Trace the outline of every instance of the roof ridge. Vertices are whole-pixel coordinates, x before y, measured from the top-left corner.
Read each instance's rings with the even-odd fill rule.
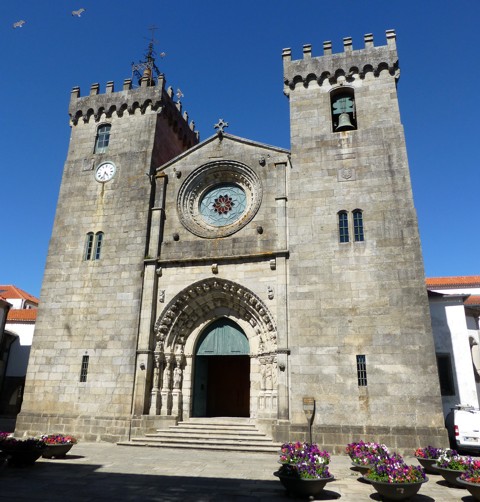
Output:
[[[31,301],[32,302],[38,304],[40,300],[36,297],[16,286],[11,284],[6,284],[8,285],[0,285],[0,290],[4,295],[9,289],[12,290],[20,298]],[[8,299],[8,294],[6,298]]]

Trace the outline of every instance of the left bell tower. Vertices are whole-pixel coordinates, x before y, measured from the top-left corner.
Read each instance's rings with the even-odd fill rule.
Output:
[[[81,97],[79,87],[73,88],[69,107],[71,138],[63,174],[40,298],[40,305],[30,357],[22,410],[17,420],[17,433],[35,434],[53,430],[70,432],[86,439],[114,441],[125,438],[131,412],[137,337],[139,321],[144,261],[148,253],[149,210],[155,199],[154,173],[156,168],[197,143],[199,139],[171,88],[166,89],[163,75],[153,78],[152,68],[147,67],[134,89],[130,78],[125,80],[121,90],[115,91],[113,82],[107,82],[105,93],[101,94],[98,84],[92,84],[89,95]]]

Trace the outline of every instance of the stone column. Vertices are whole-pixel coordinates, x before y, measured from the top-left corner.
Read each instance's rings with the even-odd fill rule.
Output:
[[[275,366],[278,395],[278,420],[289,420],[289,398],[288,375],[288,357],[289,349],[287,313],[288,309],[287,271],[286,255],[276,257],[277,310],[277,363]],[[288,245],[287,238],[287,194],[286,189],[287,163],[277,163],[276,166],[277,193],[276,197],[277,207],[278,241],[278,247],[282,250],[286,250]]]
[[[163,342],[157,342],[154,354],[154,375],[151,396],[151,400],[149,414],[152,415],[156,415],[160,414],[161,408],[161,377],[162,377],[165,364],[163,349]]]
[[[166,363],[163,378],[161,397],[162,401],[161,406],[161,415],[171,415],[172,409],[172,390],[171,386],[172,382],[172,375],[174,362],[175,360],[172,354],[169,354],[166,358]]]
[[[156,280],[155,275],[155,267],[154,263],[145,265],[143,283],[144,285],[142,295],[138,336],[137,343],[137,357],[135,375],[134,402],[132,411],[134,415],[141,415],[146,413],[149,407],[150,389],[153,376],[153,362],[151,346],[152,328],[152,304],[155,303],[153,293]]]

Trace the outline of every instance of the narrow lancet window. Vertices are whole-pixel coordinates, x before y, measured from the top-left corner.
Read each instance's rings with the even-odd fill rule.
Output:
[[[84,260],[90,260],[92,256],[93,244],[94,240],[94,236],[93,232],[88,232],[86,238],[84,256]]]
[[[338,214],[339,235],[339,239],[340,243],[344,243],[349,242],[348,216],[347,212],[345,211],[340,211]]]
[[[364,241],[363,215],[362,211],[360,210],[354,210],[353,213],[354,236],[355,241],[358,242]]]
[[[101,250],[103,242],[103,236],[104,236],[103,232],[98,232],[96,233],[95,246],[95,253],[93,259],[95,260],[99,260],[101,255]]]

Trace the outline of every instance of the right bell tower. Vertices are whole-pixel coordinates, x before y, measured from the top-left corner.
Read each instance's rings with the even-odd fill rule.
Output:
[[[391,448],[409,448],[412,441],[416,444],[442,444],[445,438],[441,401],[416,212],[414,206],[404,134],[399,111],[397,92],[399,71],[395,32],[386,31],[386,45],[375,47],[372,34],[365,35],[363,48],[354,51],[351,37],[344,40],[342,53],[332,53],[332,42],[323,43],[323,56],[313,58],[311,45],[303,46],[303,59],[292,60],[290,48],[283,51],[284,73],[284,91],[290,102],[291,139],[291,167],[288,186],[288,312],[289,381],[290,395],[314,397],[316,404],[314,431],[324,445],[345,443],[345,439],[357,440],[378,433]],[[291,397],[288,411],[282,410],[291,419],[278,430],[306,424],[301,399]]]

